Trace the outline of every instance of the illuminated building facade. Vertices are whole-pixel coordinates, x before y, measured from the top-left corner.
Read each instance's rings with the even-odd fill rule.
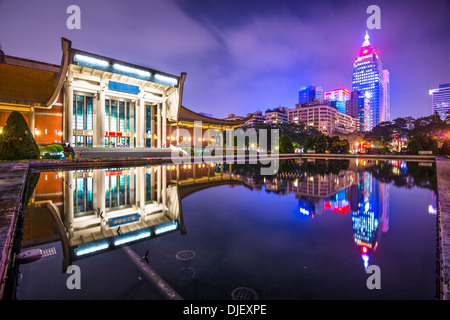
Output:
[[[333,102],[331,105],[335,106],[339,112],[346,114],[346,103],[350,98],[350,94],[348,90],[346,89],[335,89],[335,90],[324,92],[324,101]]]
[[[298,99],[298,104],[302,104],[310,102],[314,102],[316,100],[319,102],[323,102],[324,96],[324,92],[322,88],[323,87],[313,85],[309,85],[311,86],[304,87],[299,90]]]
[[[349,133],[359,130],[359,120],[344,113],[339,112],[335,107],[329,105],[319,104],[320,105],[303,106],[293,109],[288,110],[288,118],[289,122],[300,124],[303,123],[308,126],[312,126],[324,134],[328,135],[334,132]]]
[[[62,57],[60,66],[0,54],[0,70],[2,74],[0,81],[0,128],[4,126],[9,113],[14,110],[21,111],[28,123],[38,144],[61,143],[69,143],[74,147],[86,147],[167,148],[171,145],[178,145],[182,141],[177,129],[185,129],[189,132],[193,142],[205,145],[211,142],[208,136],[208,142],[202,134],[208,130],[212,137],[223,137],[223,131],[243,125],[249,118],[232,120],[218,119],[189,110],[182,105],[183,86],[187,74],[174,75],[73,48],[70,40],[62,38]],[[201,130],[193,130],[196,125],[201,126]]]
[[[429,93],[432,97],[432,114],[438,113],[444,121],[449,115],[450,109],[450,83],[445,84],[440,84],[438,88],[436,89],[429,90]]]
[[[370,130],[381,122],[390,120],[389,75],[388,71],[383,71],[382,63],[380,59],[370,43],[368,34],[366,32],[365,40],[353,65],[352,90],[357,90],[368,94],[370,100],[371,114],[371,123]]]
[[[280,107],[273,110],[267,111],[265,113],[265,118],[264,122],[267,124],[272,125],[287,123],[288,121],[287,108],[285,107]]]
[[[351,91],[350,99],[346,103],[346,114],[359,119],[359,125],[360,123],[359,131],[369,131],[371,127],[371,121],[370,102],[369,98],[362,92],[357,90]]]

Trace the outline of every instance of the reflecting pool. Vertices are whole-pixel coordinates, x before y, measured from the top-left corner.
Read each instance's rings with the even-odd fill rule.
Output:
[[[224,163],[93,169],[33,173],[31,179],[38,181],[29,202],[25,215],[21,250],[41,249],[44,255],[35,261],[21,261],[15,298],[20,300],[37,299],[167,299],[165,293],[160,291],[149,276],[150,271],[186,300],[232,300],[237,288],[245,288],[247,294],[262,300],[329,299],[435,299],[439,293],[435,279],[438,273],[436,231],[436,179],[434,162],[427,163],[395,161],[293,159],[280,161],[278,173],[271,176],[261,175],[257,165]],[[79,267],[79,278],[73,279],[70,265]],[[379,268],[378,278],[371,278],[373,265]],[[368,288],[373,280],[380,288]],[[76,281],[81,288],[72,287]]]

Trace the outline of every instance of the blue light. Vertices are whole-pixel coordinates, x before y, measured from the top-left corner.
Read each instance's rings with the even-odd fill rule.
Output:
[[[95,252],[107,249],[108,247],[109,249],[109,244],[107,243],[102,243],[98,244],[84,244],[75,249],[75,254],[78,256],[84,255]]]
[[[309,211],[303,208],[301,208],[299,209],[300,213],[302,213],[304,215],[308,215],[311,213]]]
[[[87,63],[88,65],[97,66],[104,67],[102,68],[109,66],[109,62],[108,61],[95,58],[92,57],[79,54],[75,54],[74,59],[76,61],[83,63]]]
[[[150,231],[146,231],[136,235],[130,236],[122,236],[114,242],[114,245],[117,246],[127,243],[150,237],[151,234]]]
[[[174,222],[169,223],[171,224],[162,225],[157,228],[155,232],[157,234],[159,234],[174,230],[177,228],[177,224]]]
[[[123,65],[115,63],[112,67],[120,71],[128,73],[137,75],[143,77],[150,77],[151,73],[148,71],[143,70],[135,68],[130,67]]]
[[[172,77],[165,76],[160,74],[156,74],[155,77],[157,80],[168,83],[172,85],[174,85],[178,83],[178,80]]]

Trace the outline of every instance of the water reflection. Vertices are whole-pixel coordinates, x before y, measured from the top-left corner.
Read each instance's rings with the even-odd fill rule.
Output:
[[[43,172],[27,209],[22,249],[44,243],[49,240],[60,239],[63,250],[63,271],[76,260],[120,247],[126,244],[158,237],[171,232],[186,233],[183,217],[181,199],[190,194],[212,186],[227,184],[247,184],[245,180],[235,178],[232,174],[223,172],[225,165],[207,164],[195,165],[169,165],[146,167],[94,169],[54,172]]]
[[[84,259],[135,243],[154,239],[175,233],[186,235],[188,231],[184,221],[182,201],[187,196],[212,187],[224,185],[232,186],[239,185],[251,190],[284,196],[293,195],[298,201],[297,214],[300,219],[316,219],[323,215],[351,215],[351,227],[346,232],[353,237],[354,245],[361,260],[361,268],[367,268],[380,246],[382,235],[389,231],[389,204],[392,185],[408,188],[419,187],[435,191],[435,163],[399,162],[394,161],[290,160],[280,162],[280,169],[274,176],[261,176],[258,165],[220,163],[216,164],[168,165],[145,167],[93,169],[53,172],[41,172],[39,181],[31,198],[25,217],[22,250],[57,241],[61,241],[63,261],[62,266],[63,272],[77,260]],[[196,271],[185,264],[178,277],[185,280],[194,277]],[[434,192],[428,212],[434,215],[436,206]],[[196,255],[191,253],[190,258]]]

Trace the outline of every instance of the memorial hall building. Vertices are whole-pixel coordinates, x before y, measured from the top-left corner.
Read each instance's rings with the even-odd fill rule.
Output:
[[[74,147],[89,147],[166,148],[172,145],[178,145],[183,138],[178,135],[179,129],[187,129],[193,142],[205,145],[223,136],[224,131],[243,125],[249,118],[230,120],[214,118],[193,111],[183,106],[182,100],[186,73],[175,75],[73,48],[70,40],[61,38],[62,56],[60,65],[30,60],[6,55],[0,49],[0,130],[4,127],[10,112],[16,110],[23,114],[38,144],[67,143]],[[201,126],[202,131],[194,130],[194,125]],[[208,136],[204,134],[207,130]]]

